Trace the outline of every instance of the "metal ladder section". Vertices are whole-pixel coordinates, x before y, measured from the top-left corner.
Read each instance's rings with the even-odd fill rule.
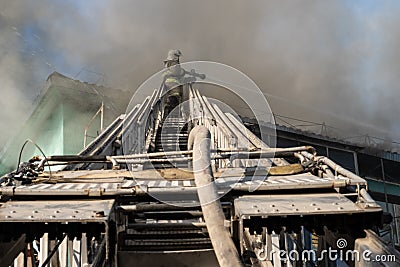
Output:
[[[183,151],[187,150],[188,132],[187,126],[184,118],[180,117],[167,117],[163,123],[162,122],[162,127],[157,135],[156,140],[155,152],[174,151]]]
[[[78,155],[83,156],[106,155],[118,155],[134,153],[142,153],[147,151],[149,146],[149,138],[153,136],[153,131],[157,131],[160,121],[160,117],[162,113],[163,105],[161,96],[162,90],[154,90],[151,96],[146,97],[144,101],[140,104],[135,105],[127,114],[123,114],[118,117],[96,138],[83,149]],[[106,164],[92,163],[81,163],[79,164],[71,164],[62,169],[66,171],[82,169],[98,169],[107,168]]]
[[[119,206],[120,218],[125,218],[125,230],[118,233],[118,260],[119,266],[129,266],[128,262],[135,262],[140,266],[156,265],[159,266],[181,266],[185,263],[189,266],[218,266],[217,262],[204,220],[202,219],[203,215],[199,206],[193,207],[182,207],[153,202],[153,203],[137,202]],[[232,205],[227,202],[222,204],[225,215],[229,218],[232,212]],[[155,257],[165,260],[161,265],[155,262]]]
[[[83,156],[87,156],[100,155],[114,152],[115,141],[120,133],[122,129],[123,123],[126,116],[124,114],[117,117],[103,132],[81,151],[78,155]],[[89,168],[93,169],[100,168],[105,164],[99,164],[87,163],[75,164],[68,165],[62,170],[69,171],[67,170],[85,169]]]
[[[198,90],[189,85],[189,108],[190,110],[188,119],[192,125],[202,125],[209,129],[211,136],[211,149],[243,149],[247,150],[258,149],[266,149],[270,147],[249,130],[235,117],[229,113],[224,113],[215,103],[211,103],[208,98],[202,95]],[[258,160],[248,159],[238,160],[234,163],[234,167],[264,166],[268,167],[272,165],[282,166],[290,164],[285,159],[281,158],[275,158],[271,159],[256,159]],[[225,160],[216,160],[215,164],[217,168],[231,167],[229,161]]]
[[[159,128],[155,137],[155,142],[154,151],[148,151],[151,152],[159,152],[182,151],[187,151],[188,133],[188,128],[184,118],[176,116],[177,117],[168,117],[160,124],[163,126]],[[187,161],[177,162],[173,163],[169,162],[163,163],[152,163],[151,167],[156,169],[163,168],[179,167],[184,168],[188,167]],[[184,159],[186,157],[183,155],[177,155],[172,158],[180,158]]]
[[[118,237],[119,242],[118,246],[120,251],[168,251],[187,250],[210,249],[212,248],[210,239],[209,239],[205,224],[201,219],[202,213],[200,207],[188,208],[178,207],[157,203],[137,203],[133,205],[121,205],[121,211],[126,217],[126,227],[125,231],[121,232]]]

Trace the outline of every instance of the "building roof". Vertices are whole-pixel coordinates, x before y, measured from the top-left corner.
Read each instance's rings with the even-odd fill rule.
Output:
[[[317,133],[301,129],[278,124],[273,125],[269,123],[265,122],[262,126],[276,129],[278,136],[286,136],[288,135],[301,137],[302,142],[306,139],[312,140],[314,143],[324,145],[334,144],[335,147],[339,147],[348,149],[364,153],[373,156],[381,157],[388,160],[400,162],[400,154],[396,152],[390,151],[377,147],[373,147],[358,143]],[[242,120],[246,125],[257,124],[257,121],[254,119],[245,117],[241,117]]]
[[[37,99],[33,111],[18,133],[17,133],[0,154],[1,155],[0,164],[0,172],[4,172],[5,169],[10,168],[10,160],[15,165],[16,154],[19,150],[23,142],[28,138],[34,138],[44,130],[43,127],[60,105],[67,106],[75,111],[83,113],[94,114],[104,102],[105,114],[111,121],[121,114],[126,112],[132,93],[128,91],[106,87],[76,80],[70,78],[57,72],[53,72],[46,80],[46,84],[45,88]]]
[[[131,92],[89,83],[76,80],[70,78],[57,72],[54,72],[49,75],[46,81],[46,88],[43,94],[39,99],[39,102],[36,108],[40,108],[48,100],[54,101],[54,94],[55,92],[62,101],[73,101],[77,106],[89,109],[94,105],[98,108],[99,100],[108,103],[113,106],[108,107],[119,113],[124,113],[130,99],[132,93]]]

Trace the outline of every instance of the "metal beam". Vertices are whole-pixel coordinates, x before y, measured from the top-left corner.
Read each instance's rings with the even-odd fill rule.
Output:
[[[24,250],[26,246],[25,241],[26,235],[25,237],[25,234],[19,238],[15,241],[13,241],[6,243],[0,243],[0,266],[9,266],[13,263],[14,259],[18,256],[20,252]]]

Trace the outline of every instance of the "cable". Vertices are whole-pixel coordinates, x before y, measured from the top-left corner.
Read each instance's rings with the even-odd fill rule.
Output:
[[[17,167],[16,169],[18,173],[20,162],[21,164],[21,159],[23,151],[25,147],[28,143],[32,143],[42,154],[45,159],[47,164],[49,168],[49,177],[47,181],[50,181],[51,177],[52,179],[52,174],[50,165],[49,161],[48,161],[46,156],[43,151],[34,141],[30,139],[26,139],[26,140],[21,148],[19,155]]]
[[[53,256],[57,251],[59,247],[65,238],[66,238],[67,234],[64,233],[61,239],[58,240],[53,249],[50,253],[46,259],[42,264],[41,267],[45,267],[49,264],[51,259]]]

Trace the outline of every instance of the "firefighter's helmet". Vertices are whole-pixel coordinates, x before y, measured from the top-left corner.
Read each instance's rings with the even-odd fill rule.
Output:
[[[179,57],[183,55],[182,54],[180,50],[175,49],[168,51],[168,55],[167,58],[163,61],[166,62],[171,61],[175,61],[179,62]]]

